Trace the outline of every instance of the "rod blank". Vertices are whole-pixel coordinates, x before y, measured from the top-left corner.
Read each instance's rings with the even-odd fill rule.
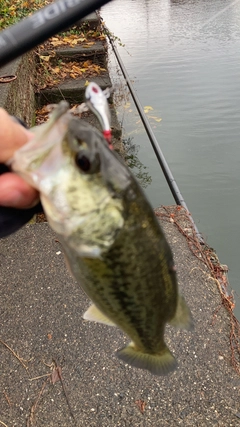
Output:
[[[0,66],[2,66],[22,55],[57,33],[66,29],[107,3],[112,0],[59,0],[43,8],[36,12],[31,16],[21,20],[20,22],[8,28],[0,33]]]

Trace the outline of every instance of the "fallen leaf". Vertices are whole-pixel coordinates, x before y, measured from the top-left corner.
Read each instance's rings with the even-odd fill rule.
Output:
[[[60,72],[60,68],[58,67],[54,67],[56,68],[52,68],[53,73],[57,74],[58,73]]]
[[[49,55],[44,56],[46,55],[42,56],[44,55],[40,55],[40,59],[45,60],[43,61],[49,62],[49,60],[51,56]]]
[[[57,381],[61,380],[60,375],[61,375],[61,371],[62,371],[60,366],[57,366],[59,367],[53,369],[51,376],[52,385],[53,383],[54,385]]]
[[[159,118],[155,116],[151,116],[151,115],[147,117],[150,119],[152,119],[156,121],[157,122],[161,122],[162,120],[162,118]]]
[[[135,403],[138,407],[141,413],[143,414],[146,406],[146,402],[141,399],[137,400],[136,399]]]
[[[40,115],[44,114],[49,113],[48,105],[43,107],[41,108],[43,109],[37,110],[37,114],[41,114]]]
[[[73,71],[81,74],[82,72],[80,68],[74,65],[73,65],[72,69]]]
[[[82,46],[87,48],[93,46],[95,43],[96,42],[90,42],[86,43]]]
[[[59,46],[63,44],[63,41],[58,40],[54,41],[51,40],[50,43],[54,46]]]
[[[148,112],[153,110],[154,109],[150,106],[145,106],[144,109],[144,113],[147,114]]]
[[[83,63],[83,67],[90,67],[88,66],[92,65],[92,61],[88,60]]]

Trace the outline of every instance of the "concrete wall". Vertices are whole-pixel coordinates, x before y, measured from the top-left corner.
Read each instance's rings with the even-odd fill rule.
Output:
[[[17,79],[10,83],[0,83],[0,106],[6,109],[9,113],[22,119],[28,126],[32,126],[34,124],[35,114],[35,100],[34,87],[35,71],[36,69],[34,52],[30,52],[15,60],[0,69],[0,77],[4,75],[17,75]]]

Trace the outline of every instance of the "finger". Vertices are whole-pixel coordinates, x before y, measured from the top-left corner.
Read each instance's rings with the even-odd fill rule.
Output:
[[[22,208],[26,208],[34,206],[39,200],[39,196],[38,192],[27,183],[20,177],[15,174],[11,173],[6,173],[0,176],[0,206]]]
[[[27,130],[22,126],[13,120],[11,117],[4,109],[0,108],[0,124],[1,122],[0,129],[0,163],[6,163],[13,155],[15,151],[31,139],[33,138],[33,134]]]

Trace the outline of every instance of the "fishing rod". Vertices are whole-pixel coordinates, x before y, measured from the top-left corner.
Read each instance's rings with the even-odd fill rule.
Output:
[[[112,0],[59,0],[39,10],[30,16],[22,20],[18,23],[0,32],[0,65],[1,67],[32,49],[52,36],[61,31],[65,30],[94,11]]]
[[[105,27],[107,35],[121,70],[126,82],[139,114],[153,148],[164,175],[177,205],[184,207],[187,211],[190,219],[198,237],[201,242],[203,240],[201,235],[190,213],[186,203],[182,195],[175,179],[170,169],[162,151],[158,142],[153,132],[150,124],[134,88],[130,80],[129,76],[121,58],[119,54],[113,39],[108,29]]]
[[[64,30],[94,11],[112,0],[59,0],[43,8],[16,24],[8,28],[0,33],[0,65],[1,67],[27,52],[57,33]],[[112,39],[108,32],[108,36],[119,64],[146,130],[166,179],[177,204],[183,206],[189,212],[186,204],[160,148],[142,107],[132,86],[126,70],[123,64]],[[200,235],[194,222],[190,216],[195,229],[198,235]]]

